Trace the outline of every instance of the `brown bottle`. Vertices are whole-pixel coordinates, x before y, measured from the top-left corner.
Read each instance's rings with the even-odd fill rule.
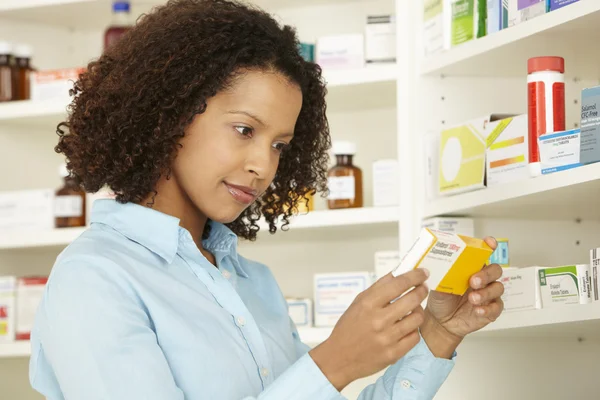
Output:
[[[15,96],[15,100],[29,100],[31,95],[30,82],[31,74],[33,71],[30,64],[32,55],[32,50],[30,46],[24,45],[19,45],[14,47],[14,55],[15,65],[14,69],[15,77],[14,82]]]
[[[72,227],[82,227],[86,225],[86,194],[76,183],[74,179],[70,177],[66,165],[62,165],[59,171],[61,176],[64,180],[64,185],[56,191],[55,204],[55,225],[57,228]]]
[[[130,5],[128,1],[113,1],[113,14],[111,23],[104,33],[104,50],[106,50],[119,40],[132,26],[130,15]]]
[[[356,152],[356,144],[349,142],[340,142],[333,142],[333,151],[336,157],[336,165],[329,170],[328,175],[328,187],[329,191],[328,202],[328,209],[356,208],[363,207],[363,190],[362,173],[361,169],[353,165],[353,157]]]
[[[14,87],[13,70],[12,47],[9,43],[0,41],[0,102],[4,102],[14,100],[14,94],[15,90]]]

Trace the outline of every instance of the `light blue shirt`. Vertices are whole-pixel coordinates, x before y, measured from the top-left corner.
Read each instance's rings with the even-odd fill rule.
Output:
[[[201,254],[188,231],[179,226],[178,219],[148,208],[132,204],[120,204],[112,200],[98,200],[94,204],[90,227],[59,256],[53,269],[32,331],[32,355],[30,363],[30,380],[34,388],[51,400],[162,400],[199,399],[324,400],[343,399],[313,361],[288,316],[287,303],[269,269],[262,264],[245,259],[237,253],[237,236],[222,224],[213,223],[210,237],[203,245],[216,257],[217,269]],[[422,340],[406,357],[388,369],[384,376],[362,392],[360,399],[394,399],[411,400],[432,398],[452,368],[454,361],[435,359]]]

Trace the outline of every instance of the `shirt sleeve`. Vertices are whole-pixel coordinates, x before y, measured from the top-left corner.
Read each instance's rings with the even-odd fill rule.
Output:
[[[427,400],[432,399],[448,376],[454,365],[454,359],[450,360],[436,358],[431,352],[422,338],[420,342],[404,357],[388,368],[382,377],[378,378],[376,382],[366,387],[359,395],[358,400]],[[335,400],[344,398],[327,379],[314,362],[308,353],[310,348],[301,342],[298,336],[297,331],[294,327],[294,337],[300,357],[294,372],[298,384],[288,383],[293,387],[295,399]]]
[[[47,286],[45,294],[36,318],[40,318],[39,331],[34,333],[41,342],[47,360],[50,364],[64,399],[69,400],[85,399],[89,400],[112,399],[184,400],[184,394],[176,385],[165,357],[158,344],[148,316],[132,288],[126,286],[127,278],[118,276],[120,269],[95,265],[91,259],[89,263],[57,265]],[[31,378],[32,386],[38,390],[43,388],[43,382],[38,382],[32,373]]]

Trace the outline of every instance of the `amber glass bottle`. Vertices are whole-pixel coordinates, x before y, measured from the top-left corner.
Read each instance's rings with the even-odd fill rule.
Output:
[[[72,227],[82,227],[86,225],[86,194],[76,183],[74,179],[70,177],[66,165],[62,165],[59,170],[60,175],[64,179],[64,183],[62,187],[56,191],[55,204],[55,225],[57,228]]]
[[[31,95],[30,81],[33,70],[31,66],[31,58],[33,53],[31,47],[27,45],[19,45],[14,48],[15,67],[14,69],[15,73],[14,88],[16,92],[15,100],[29,100]]]
[[[12,54],[12,47],[9,43],[0,41],[0,102],[4,102],[14,100],[14,96],[15,92],[14,88],[13,69],[14,68]]]
[[[356,152],[356,144],[349,142],[340,142],[333,142],[333,152],[336,158],[336,165],[329,170],[328,175],[328,188],[329,190],[328,203],[328,209],[356,208],[363,207],[363,182],[361,169],[353,165],[353,158]]]

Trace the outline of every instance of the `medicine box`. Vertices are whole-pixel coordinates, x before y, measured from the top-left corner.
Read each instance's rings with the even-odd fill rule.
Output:
[[[487,23],[487,0],[449,0],[451,16],[450,19],[450,26],[451,46],[453,47],[472,40],[486,35]]]
[[[423,147],[425,164],[424,166],[426,183],[426,196],[429,201],[439,197],[439,173],[440,133],[430,133],[423,135]]]
[[[364,35],[360,34],[347,34],[343,35],[329,36],[318,38],[316,48],[316,63],[326,69],[355,69],[364,67],[365,62],[364,45]]]
[[[309,327],[313,326],[313,303],[311,299],[297,299],[293,298],[287,300],[289,315],[292,320],[297,327]]]
[[[496,114],[490,114],[464,123],[442,131],[440,137],[439,160],[439,188],[440,194],[445,195],[460,193],[485,188],[486,157],[487,135],[489,131],[488,125],[495,121],[507,118],[512,115]]]
[[[538,277],[538,271],[540,267],[529,267],[525,268],[507,268],[503,270],[503,275],[500,281],[504,286],[504,293],[502,297],[504,304],[504,309],[506,312],[513,311],[533,310],[542,308],[539,282]]]
[[[74,82],[78,80],[80,74],[85,73],[85,68],[70,68],[66,69],[40,71],[32,73],[31,78],[31,100],[42,101],[52,99],[70,99],[69,90],[73,88]]]
[[[450,35],[445,33],[445,26],[450,22],[446,17],[450,15],[449,8],[449,3],[445,0],[423,0],[424,11],[423,20],[423,28],[424,54],[427,56],[441,52],[450,48]]]
[[[486,163],[487,187],[527,179],[531,177],[528,166],[529,158],[528,119],[527,114],[514,117],[508,118],[492,122],[488,125],[484,134],[486,137]]]
[[[492,249],[482,240],[460,235],[424,228],[413,245],[403,258],[398,268],[392,274],[396,276],[413,269],[421,267],[429,270],[431,275],[427,281],[430,289],[451,294],[462,295],[468,290],[470,277],[481,270],[492,253]]]
[[[510,267],[509,247],[509,243],[508,239],[504,238],[496,238],[497,246],[496,250],[492,254],[488,263],[489,264],[497,264],[504,268]]]
[[[422,221],[421,227],[450,233],[458,234],[471,237],[475,236],[474,229],[474,220],[470,218],[454,217],[436,217],[428,219]]]
[[[587,264],[583,265],[574,265],[550,268],[539,268],[538,275],[543,309],[565,304],[586,304],[592,302],[591,289],[590,266]]]
[[[590,88],[582,90],[581,136],[580,134],[580,160],[581,164],[588,164],[600,161],[600,86]]]
[[[344,273],[316,274],[314,278],[315,321],[315,326],[320,327],[331,327],[335,325],[341,316],[355,299],[357,295],[369,287],[372,283],[374,279],[374,274],[369,272],[350,272]]]
[[[600,258],[600,248],[596,249],[592,249],[590,252],[590,274],[592,294],[592,301],[596,301],[600,300],[600,286],[599,282]]]
[[[54,228],[54,190],[49,189],[47,190],[34,190],[7,192],[0,192],[0,230],[45,230]]]
[[[553,11],[561,8],[579,1],[580,0],[547,0],[547,12]]]
[[[16,300],[17,313],[16,320],[16,340],[29,340],[37,309],[42,299],[47,281],[47,277],[25,277],[17,279]]]
[[[580,129],[575,129],[567,131],[548,134],[543,135],[538,138],[540,159],[542,171],[542,175],[578,167],[581,166],[580,161]]]
[[[508,27],[508,0],[487,0],[487,35],[500,31]]]
[[[396,159],[377,160],[373,164],[373,203],[375,207],[392,206],[398,206],[400,200],[399,197],[399,165]]]
[[[15,307],[16,287],[16,278],[11,276],[0,276],[0,343],[5,342],[10,342],[15,340],[15,333],[16,311]]]
[[[368,16],[365,31],[365,57],[367,63],[387,62],[391,63],[396,61],[396,19],[394,15],[381,15],[377,16]]]
[[[380,279],[384,276],[393,271],[400,263],[400,255],[398,251],[379,251],[375,253],[375,271],[376,279]]]
[[[546,13],[546,0],[508,0],[508,26],[511,27],[532,19]]]

